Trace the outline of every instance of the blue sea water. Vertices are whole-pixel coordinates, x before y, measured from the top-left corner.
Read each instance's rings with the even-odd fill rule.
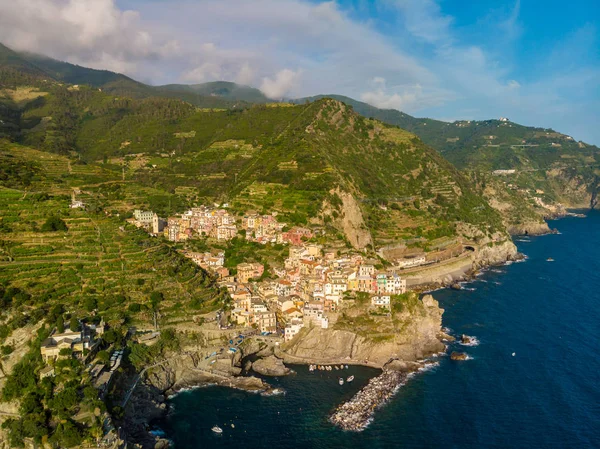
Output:
[[[341,387],[337,383],[338,372],[310,374],[305,367],[296,367],[297,375],[272,381],[287,391],[286,395],[269,397],[217,387],[207,387],[180,394],[171,400],[174,409],[162,426],[178,449],[215,448],[454,448],[600,448],[600,212],[590,212],[588,218],[567,218],[550,223],[562,233],[518,241],[519,250],[529,257],[525,262],[494,268],[469,285],[471,291],[442,290],[433,293],[445,310],[444,323],[456,335],[465,334],[477,337],[479,345],[467,348],[454,342],[450,349],[466,351],[473,359],[456,363],[442,356],[438,367],[416,376],[403,386],[393,400],[376,413],[374,422],[362,433],[342,432],[326,420],[334,407],[352,396],[377,371],[364,368],[350,368],[344,375],[354,374],[357,380]],[[216,423],[224,429],[223,435],[215,435],[209,430]]]

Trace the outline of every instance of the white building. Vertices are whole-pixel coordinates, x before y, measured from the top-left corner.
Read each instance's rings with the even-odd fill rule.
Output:
[[[418,266],[423,264],[427,261],[426,260],[425,256],[418,256],[420,257],[415,257],[398,261],[398,266],[402,268],[413,267]]]
[[[135,209],[133,214],[136,221],[140,223],[148,224],[152,224],[153,222],[154,213],[151,211],[144,211],[137,209]]]
[[[359,276],[370,276],[374,275],[375,271],[375,267],[372,265],[361,265],[359,268],[359,273],[358,271]]]
[[[381,295],[377,296],[373,296],[371,299],[371,303],[373,306],[382,307],[389,307],[391,303],[391,297],[387,295]]]
[[[300,331],[304,326],[303,321],[298,319],[292,319],[286,326],[284,332],[284,341],[287,342],[292,340]]]

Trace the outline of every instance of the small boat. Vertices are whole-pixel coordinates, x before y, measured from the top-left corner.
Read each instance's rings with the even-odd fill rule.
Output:
[[[339,370],[339,368],[336,364],[335,369],[335,370]]]
[[[214,426],[213,426],[211,430],[215,433],[219,434],[223,433],[223,429],[221,428],[217,425],[216,425]]]
[[[309,367],[309,371],[312,372],[315,370],[315,366],[314,365],[310,365]]]
[[[339,385],[343,385],[344,383],[344,379],[340,377],[338,381],[339,383]]]
[[[348,365],[345,365],[345,369],[348,369]]]
[[[545,261],[550,262],[554,262],[554,259],[552,258],[547,258],[547,260]]]
[[[346,381],[348,382],[352,382],[354,380],[354,376],[352,375],[348,377]]]
[[[235,428],[235,427],[234,423],[231,423],[231,428]]]

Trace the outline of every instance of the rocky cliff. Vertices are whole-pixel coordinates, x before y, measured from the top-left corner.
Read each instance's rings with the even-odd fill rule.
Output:
[[[488,266],[501,264],[507,261],[514,260],[518,257],[518,253],[516,245],[510,240],[500,241],[501,242],[491,241],[479,247],[473,254],[473,268],[476,269]]]
[[[444,350],[444,346],[439,339],[441,328],[443,310],[431,295],[427,295],[392,316],[393,327],[388,335],[375,335],[363,330],[352,331],[341,327],[338,323],[328,330],[317,327],[304,328],[295,339],[283,346],[279,354],[287,363],[313,363],[322,364],[345,363],[360,364],[381,367],[392,359],[399,359],[407,361],[414,361]],[[382,319],[374,324],[378,331],[391,325]]]
[[[327,201],[323,201],[322,210],[323,216],[327,216],[332,219],[334,226],[343,232],[355,249],[363,249],[368,245],[373,245],[373,239],[369,230],[365,223],[361,209],[355,198],[352,194],[342,190],[339,187],[330,191],[330,193],[336,195],[341,201],[341,205],[333,205]]]

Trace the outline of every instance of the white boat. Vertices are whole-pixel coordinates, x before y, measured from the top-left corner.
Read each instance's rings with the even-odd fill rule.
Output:
[[[548,257],[547,262],[554,262],[554,259],[553,258],[549,258]]]
[[[352,382],[354,380],[354,376],[352,375],[348,377],[346,381],[348,382]]]
[[[211,430],[215,433],[219,434],[223,433],[223,429],[221,428],[217,425],[216,425],[214,426],[213,426]]]
[[[338,381],[339,383],[339,385],[343,385],[344,383],[344,379],[340,377]]]

